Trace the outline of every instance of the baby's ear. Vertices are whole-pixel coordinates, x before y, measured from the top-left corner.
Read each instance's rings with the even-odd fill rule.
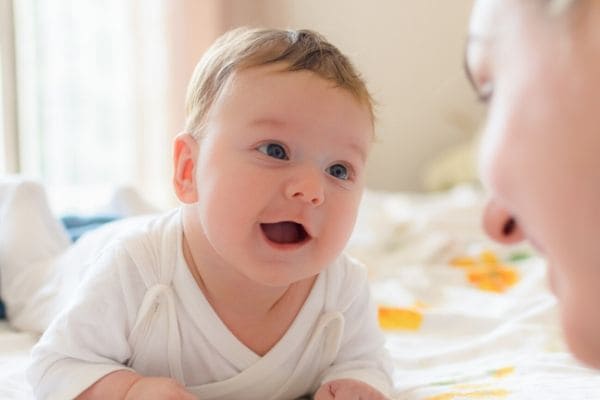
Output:
[[[198,153],[198,144],[195,138],[185,132],[176,136],[174,143],[174,150],[173,154],[174,166],[174,174],[173,181],[175,193],[181,202],[188,204],[194,203],[198,200],[195,176],[195,169]]]

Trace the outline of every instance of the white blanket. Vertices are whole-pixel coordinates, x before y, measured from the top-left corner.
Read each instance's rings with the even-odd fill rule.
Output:
[[[544,263],[528,246],[504,247],[493,244],[481,232],[479,219],[484,199],[478,190],[464,186],[451,192],[437,195],[413,195],[401,193],[368,192],[364,199],[356,230],[348,247],[349,251],[366,263],[370,271],[374,297],[382,306],[412,310],[421,320],[413,327],[386,331],[389,347],[395,363],[395,399],[420,400],[509,399],[600,399],[600,373],[581,365],[571,357],[565,347],[558,321],[556,302],[547,289]],[[26,399],[32,397],[23,374],[29,350],[36,340],[36,335],[16,332],[4,322],[0,324],[0,399]],[[482,289],[469,280],[466,270],[449,265],[452,258],[468,256],[475,258],[485,250],[490,250],[499,257],[501,264],[512,267],[518,278],[503,291],[497,292]],[[520,261],[507,261],[512,257],[523,254],[528,257]]]
[[[32,391],[26,383],[24,372],[26,366],[29,361],[29,352],[31,348],[35,343],[37,339],[37,335],[24,332],[18,332],[8,325],[7,321],[0,321],[0,399],[27,399],[32,398]]]
[[[417,325],[387,330],[388,345],[395,363],[396,399],[450,400],[469,399],[600,399],[600,373],[580,365],[566,350],[559,323],[556,300],[547,287],[545,262],[526,245],[505,247],[492,243],[483,233],[480,220],[484,199],[480,191],[471,187],[460,187],[451,192],[435,195],[417,195],[367,192],[364,200],[355,234],[349,248],[370,267],[374,298],[381,306],[411,310],[421,319]],[[470,270],[450,265],[459,257],[477,261],[481,255],[497,255],[499,264],[516,277],[514,283],[509,280],[503,290],[491,291],[486,285],[491,282],[470,281],[477,269]]]

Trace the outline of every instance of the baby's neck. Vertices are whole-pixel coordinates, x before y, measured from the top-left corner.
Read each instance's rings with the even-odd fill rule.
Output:
[[[209,269],[204,270],[197,265],[187,242],[184,237],[183,246],[183,252],[189,269],[200,289],[219,317],[237,339],[258,355],[264,355],[282,338],[296,317],[309,295],[316,278],[314,277],[296,282],[286,287],[269,287],[257,284],[244,277],[236,276],[232,279],[223,279],[215,274],[210,273],[216,269]]]
[[[204,268],[196,262],[187,240],[184,234],[183,247],[183,254],[189,269],[201,291],[215,310],[224,310],[244,316],[253,316],[259,318],[266,315],[291,300],[299,295],[303,297],[302,302],[306,299],[315,277],[283,287],[272,287],[253,282],[241,274],[231,273],[224,279],[222,272],[226,269],[212,268]],[[309,290],[305,291],[308,286]]]

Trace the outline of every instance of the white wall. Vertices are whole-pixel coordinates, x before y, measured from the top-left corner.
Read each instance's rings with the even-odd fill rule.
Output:
[[[372,93],[379,104],[377,132],[379,139],[372,153],[368,173],[368,183],[371,188],[397,190],[417,190],[422,188],[422,176],[425,166],[445,148],[468,139],[476,130],[482,114],[464,76],[463,65],[463,52],[468,18],[473,0],[442,1],[438,0],[264,0],[260,1],[230,0],[227,4],[225,25],[229,27],[237,25],[268,25],[278,27],[309,28],[318,30],[350,56],[367,81]]]

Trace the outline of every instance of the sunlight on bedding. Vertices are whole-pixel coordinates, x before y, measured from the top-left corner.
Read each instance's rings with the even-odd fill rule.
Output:
[[[484,197],[478,187],[462,186],[447,192],[428,195],[369,191],[365,194],[354,233],[346,250],[367,265],[380,325],[387,336],[387,345],[395,364],[394,383],[396,400],[529,399],[600,399],[600,374],[576,362],[566,349],[558,322],[556,302],[547,287],[545,262],[526,244],[510,247],[501,246],[488,240],[479,226]],[[18,331],[4,320],[0,324],[0,399],[27,399],[33,396],[25,380],[24,369],[29,359],[29,351],[37,339],[37,335]],[[117,204],[131,215],[148,211],[148,206],[130,193],[120,197],[128,202]]]
[[[555,300],[547,287],[545,262],[526,244],[507,247],[491,242],[484,234],[479,223],[485,195],[477,187],[465,185],[446,192],[426,195],[367,191],[348,251],[368,265],[381,328],[386,332],[396,369],[394,379],[397,392],[394,399],[417,400],[510,399],[600,399],[600,377],[597,372],[579,364],[568,352],[562,339]]]

